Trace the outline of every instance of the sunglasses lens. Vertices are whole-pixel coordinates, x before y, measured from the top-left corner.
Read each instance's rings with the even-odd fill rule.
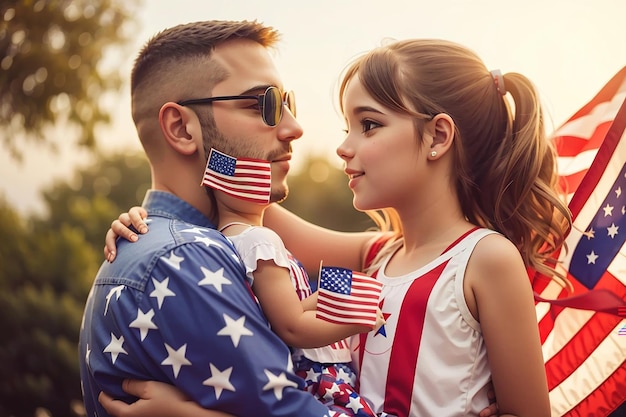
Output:
[[[286,101],[285,99],[288,108],[293,116],[296,117],[296,107],[295,96],[293,91],[288,91],[286,94]]]
[[[282,116],[282,99],[280,91],[275,87],[269,87],[266,91],[264,95],[263,118],[266,124],[270,126],[276,126],[279,122]]]

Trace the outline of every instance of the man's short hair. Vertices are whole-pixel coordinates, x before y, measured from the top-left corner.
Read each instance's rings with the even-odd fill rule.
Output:
[[[189,73],[190,69],[207,72],[203,78],[210,80],[213,86],[223,80],[228,75],[218,67],[209,65],[209,59],[216,46],[228,41],[238,39],[246,39],[254,41],[265,47],[273,48],[280,38],[279,31],[255,21],[228,21],[215,20],[182,24],[159,32],[146,43],[136,58],[131,75],[131,94],[133,105],[133,118],[135,122],[144,117],[154,115],[155,108],[167,101],[176,101],[186,98],[187,91],[193,91],[198,87],[193,85],[194,75]],[[198,65],[204,65],[203,69],[198,70]]]

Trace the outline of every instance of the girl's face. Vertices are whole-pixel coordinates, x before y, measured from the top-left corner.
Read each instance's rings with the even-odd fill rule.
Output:
[[[425,174],[426,165],[427,145],[417,138],[414,123],[414,117],[394,112],[382,106],[370,96],[364,88],[357,75],[348,84],[342,99],[345,119],[347,124],[347,135],[344,141],[337,149],[337,153],[345,161],[345,171],[349,178],[349,186],[354,193],[353,205],[358,210],[372,210],[386,208],[394,208],[400,210],[405,206],[409,207],[419,197],[422,186],[428,179]]]

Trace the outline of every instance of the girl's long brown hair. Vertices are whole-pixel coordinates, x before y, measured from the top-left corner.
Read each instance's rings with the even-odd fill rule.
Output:
[[[504,96],[499,92],[491,74],[477,55],[469,49],[450,41],[429,39],[414,39],[394,42],[378,48],[358,58],[347,68],[340,85],[339,96],[343,97],[348,82],[357,74],[368,93],[382,105],[399,113],[414,115],[417,138],[423,137],[424,115],[449,114],[455,122],[456,130],[453,152],[456,191],[463,213],[470,222],[500,232],[517,246],[526,265],[568,286],[567,280],[557,269],[553,255],[562,247],[571,227],[570,213],[557,188],[556,153],[546,134],[540,99],[534,86],[526,77],[517,73],[506,73],[503,78],[508,95]],[[394,211],[382,210],[369,215],[382,230],[394,230],[397,240],[402,236],[399,219]]]

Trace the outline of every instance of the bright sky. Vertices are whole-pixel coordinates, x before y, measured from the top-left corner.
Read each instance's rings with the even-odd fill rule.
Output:
[[[353,57],[378,45],[386,38],[402,39],[415,37],[442,38],[462,43],[479,53],[489,69],[499,69],[503,72],[519,72],[530,78],[538,87],[554,129],[562,123],[596,94],[603,85],[626,64],[626,1],[622,0],[444,0],[430,1],[408,0],[229,0],[217,1],[177,0],[174,5],[171,0],[145,0],[137,17],[141,26],[130,54],[116,57],[127,79],[136,52],[153,34],[167,27],[198,20],[225,19],[255,19],[279,29],[283,35],[276,61],[286,87],[295,91],[298,105],[298,117],[305,130],[303,138],[294,143],[294,163],[296,170],[303,159],[312,153],[321,154],[338,164],[334,151],[342,138],[343,123],[336,109],[335,93],[339,73]],[[86,161],[85,155],[63,144],[63,136],[58,137],[60,152],[55,155],[46,149],[32,146],[21,165],[11,161],[6,153],[0,150],[0,190],[11,204],[26,214],[41,208],[38,194],[55,179],[69,177],[77,165]],[[113,127],[102,134],[99,142],[102,147],[112,150],[141,149],[130,117],[129,93],[127,86],[116,100]]]

